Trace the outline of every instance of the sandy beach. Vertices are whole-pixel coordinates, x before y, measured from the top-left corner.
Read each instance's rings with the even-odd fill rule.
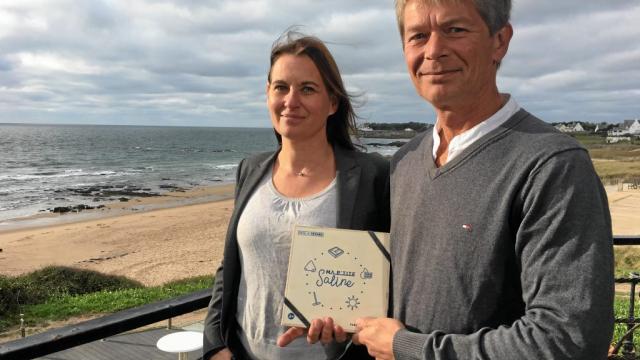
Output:
[[[607,187],[608,198],[612,220],[613,230],[613,235],[635,235],[640,236],[640,189],[628,189],[625,184],[623,191],[618,191],[618,186],[613,186]]]
[[[157,285],[170,281],[187,277],[214,273],[221,259],[227,224],[233,205],[233,184],[207,188],[201,188],[182,193],[171,193],[161,197],[140,199],[126,203],[116,203],[109,206],[107,210],[75,214],[55,215],[54,221],[65,223],[41,226],[51,222],[51,217],[28,222],[37,227],[0,232],[0,274],[13,276],[38,269],[47,265],[62,265],[94,270],[110,274],[123,275],[147,285]],[[221,200],[186,205],[182,204],[210,198]],[[82,221],[77,222],[73,219],[79,217]]]
[[[0,232],[0,273],[12,276],[35,270],[50,264],[63,265],[126,276],[147,285],[157,285],[174,280],[197,275],[213,274],[221,260],[227,224],[233,205],[233,184],[170,194],[162,197],[141,199],[125,204],[113,204],[104,212],[58,215],[55,220],[72,222],[25,229]],[[640,190],[630,190],[618,191],[616,187],[607,187],[615,235],[640,235]],[[222,199],[198,204],[182,205],[185,201],[210,198]],[[75,223],[74,217],[87,218]]]

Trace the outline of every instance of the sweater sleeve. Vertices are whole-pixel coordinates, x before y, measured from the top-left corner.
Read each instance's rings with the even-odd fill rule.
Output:
[[[471,334],[449,334],[439,331],[423,334],[402,330],[396,333],[393,342],[395,359],[490,359],[494,360],[531,359],[605,359],[613,330],[613,252],[610,216],[605,192],[584,149],[572,149],[557,153],[540,163],[531,173],[512,209],[513,217],[520,222],[512,225],[515,231],[514,252],[520,272],[520,284],[525,305],[524,315],[512,323],[494,328],[483,328]]]

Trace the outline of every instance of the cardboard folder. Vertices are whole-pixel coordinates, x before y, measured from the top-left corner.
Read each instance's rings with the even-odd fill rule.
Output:
[[[355,320],[360,317],[370,316],[375,317],[383,317],[387,315],[389,288],[390,258],[389,251],[389,233],[316,227],[296,225],[293,232],[286,285],[282,324],[288,326],[308,327],[313,319],[329,316],[333,318],[336,325],[340,325],[348,332],[356,332]]]

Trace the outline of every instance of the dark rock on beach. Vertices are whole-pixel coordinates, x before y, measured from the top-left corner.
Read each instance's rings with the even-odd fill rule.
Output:
[[[59,189],[52,189],[48,190],[57,194],[53,200],[62,201],[79,197],[85,197],[93,203],[106,202],[126,202],[136,198],[163,196],[158,192],[154,192],[150,187],[143,187],[127,184],[112,184],[108,185],[96,185]],[[105,209],[104,204],[96,207],[84,204],[80,205],[71,205],[57,206],[40,211],[46,211],[54,213],[63,214],[71,212],[78,212],[90,209]],[[185,189],[173,184],[160,185],[160,189],[171,191],[185,191]],[[58,195],[62,193],[65,197]]]
[[[370,131],[358,131],[358,137],[363,138],[373,138],[394,139],[409,139],[416,135],[416,131],[394,130],[374,130]]]
[[[51,212],[56,213],[66,213],[71,211],[71,207],[65,206],[61,207],[54,207],[51,211]]]
[[[173,184],[162,184],[164,185],[159,185],[159,188],[162,189],[169,190],[177,192],[183,192],[187,191],[185,189],[180,187]]]
[[[144,197],[161,196],[158,193],[150,191],[152,189],[128,185],[102,185],[100,186],[93,186],[78,188],[67,188],[66,190],[74,195],[87,196],[93,197],[93,201],[97,201],[106,200],[112,197],[122,197],[126,196],[131,197]]]
[[[96,195],[105,196],[103,197],[120,196],[143,197],[147,197],[160,196],[160,194],[153,192],[146,192],[138,190],[132,190],[124,189],[122,190],[111,190],[103,191]]]
[[[366,145],[377,147],[389,147],[393,146],[397,147],[401,147],[407,143],[408,142],[402,141],[392,141],[394,142],[386,143],[370,143]]]
[[[65,206],[55,207],[49,211],[52,211],[50,212],[63,214],[69,212],[79,212],[83,210],[87,210],[94,209],[95,207],[83,204],[79,204],[81,205],[69,206]]]
[[[75,210],[86,210],[93,209],[96,208],[88,205],[82,204],[74,207]]]
[[[162,184],[164,185],[159,185],[159,188],[164,189],[177,189],[178,187],[178,186],[171,184]]]

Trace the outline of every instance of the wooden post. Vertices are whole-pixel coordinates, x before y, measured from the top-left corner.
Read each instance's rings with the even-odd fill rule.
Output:
[[[26,330],[24,324],[24,314],[21,313],[20,316],[20,329],[21,337],[24,338],[25,338],[26,334]]]

